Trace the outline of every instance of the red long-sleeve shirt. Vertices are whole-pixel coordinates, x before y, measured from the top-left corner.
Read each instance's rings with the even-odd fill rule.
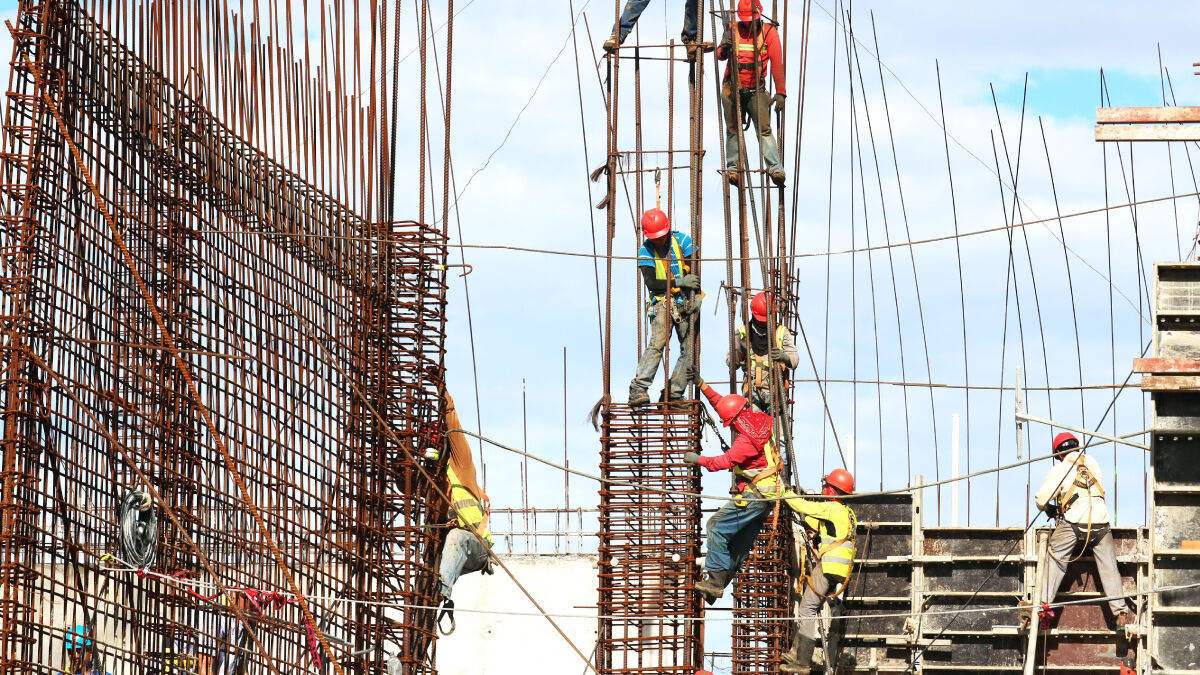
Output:
[[[770,415],[745,409],[732,423],[739,433],[729,449],[720,456],[701,456],[697,462],[710,472],[731,469],[736,466],[744,470],[761,469],[769,466],[764,447],[771,438],[773,419]],[[700,388],[714,408],[723,396],[705,384]],[[745,481],[741,481],[738,489],[745,489]]]
[[[767,51],[764,67],[769,63],[770,67],[770,75],[774,82],[776,93],[786,95],[785,77],[781,46],[778,34],[773,25],[764,23],[762,27],[762,33],[763,45]],[[749,25],[737,22],[733,29],[738,31],[741,40],[753,42],[755,38]],[[717,48],[718,60],[730,60],[732,49],[726,49],[723,45]],[[742,86],[753,85],[753,75],[748,71],[749,81],[743,79]],[[726,66],[725,77],[729,78],[730,65]]]

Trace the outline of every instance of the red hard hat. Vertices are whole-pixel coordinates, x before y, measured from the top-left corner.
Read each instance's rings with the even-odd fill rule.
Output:
[[[739,0],[737,9],[738,15],[738,21],[747,22],[757,20],[761,17],[762,7],[760,0]]]
[[[659,239],[669,233],[670,229],[670,223],[666,214],[661,210],[657,208],[653,208],[648,210],[643,214],[641,222],[644,238],[651,240]]]
[[[1069,432],[1061,432],[1053,438],[1052,446],[1052,450],[1056,453],[1062,452],[1079,447],[1079,442],[1076,436]]]
[[[770,295],[764,291],[754,295],[751,301],[750,306],[751,315],[756,321],[763,322],[767,322],[769,307],[772,303]]]
[[[854,491],[854,479],[852,475],[844,469],[838,468],[830,472],[823,480],[824,483],[834,487],[846,494],[852,494]]]
[[[722,397],[714,406],[718,414],[721,418],[724,426],[729,426],[742,410],[744,410],[748,403],[746,398],[737,394],[730,394]]]

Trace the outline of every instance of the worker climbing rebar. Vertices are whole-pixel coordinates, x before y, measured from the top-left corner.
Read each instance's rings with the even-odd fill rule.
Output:
[[[726,133],[725,166],[729,183],[740,184],[744,158],[740,156],[742,117],[748,117],[753,123],[759,138],[759,149],[768,174],[777,185],[783,186],[786,176],[771,125],[771,107],[774,103],[776,113],[782,116],[786,94],[785,75],[779,36],[774,24],[763,20],[760,0],[739,0],[735,21],[731,27],[727,22],[723,37],[717,49],[717,59],[728,60],[722,83],[721,98]],[[772,97],[768,88],[768,68],[777,93]],[[736,67],[737,78],[731,76]]]
[[[791,650],[783,654],[780,672],[809,674],[816,642],[820,639],[817,617],[824,602],[840,593],[849,578],[856,552],[856,517],[852,509],[844,504],[841,498],[854,493],[854,478],[848,471],[838,468],[823,478],[822,494],[830,498],[821,500],[812,500],[796,497],[787,500],[788,506],[802,516],[807,553],[797,590],[802,593],[797,616],[797,630]],[[825,653],[826,665],[831,663],[831,655]]]
[[[446,470],[451,502],[447,518],[451,526],[442,549],[439,565],[439,591],[443,599],[439,625],[444,617],[449,619],[450,627],[445,633],[453,632],[454,626],[452,590],[461,575],[479,571],[489,575],[493,573],[490,550],[495,542],[487,526],[490,506],[486,493],[478,486],[470,447],[462,433],[451,433],[449,448],[450,454]],[[452,398],[446,393],[446,420],[449,428],[458,430],[461,426]]]
[[[752,299],[750,304],[751,320],[735,329],[735,352],[727,354],[726,363],[731,366],[737,364],[743,369],[743,394],[756,410],[775,415],[771,390],[773,368],[779,369],[781,376],[780,380],[786,389],[789,371],[799,364],[799,354],[792,332],[777,320],[775,336],[768,336],[768,313],[775,310],[771,295],[765,292],[758,292]],[[750,371],[746,372],[746,347],[747,337],[750,345]],[[780,401],[785,400],[781,391]]]
[[[632,406],[646,405],[650,401],[648,391],[660,364],[673,327],[680,344],[680,353],[661,400],[677,401],[683,399],[687,384],[694,378],[695,326],[692,316],[698,311],[702,299],[699,277],[691,272],[697,252],[689,234],[672,230],[666,213],[653,207],[642,216],[642,230],[645,240],[638,252],[638,264],[649,298],[646,311],[650,324],[649,342],[640,359],[635,376],[630,385],[628,403]]]
[[[701,465],[708,471],[732,470],[738,477],[736,488],[740,499],[725,503],[707,522],[706,578],[697,584],[696,588],[710,604],[722,596],[724,590],[748,555],[763,524],[776,503],[763,499],[791,494],[781,484],[782,462],[772,437],[773,419],[768,414],[751,410],[745,397],[736,394],[722,395],[700,380],[700,388],[720,417],[724,426],[732,426],[738,433],[729,449],[722,455],[713,457],[701,456],[693,452],[684,453],[684,462]]]
[[[1053,439],[1052,450],[1059,463],[1049,472],[1035,496],[1036,507],[1057,519],[1057,523],[1048,541],[1049,552],[1041,595],[1042,606],[1039,615],[1043,629],[1048,628],[1054,617],[1054,611],[1048,605],[1053,602],[1065,575],[1073,553],[1081,541],[1079,557],[1091,549],[1097,565],[1101,585],[1106,596],[1110,597],[1108,604],[1118,629],[1132,622],[1134,617],[1122,596],[1125,592],[1122,587],[1110,525],[1099,463],[1091,456],[1080,452],[1078,439],[1069,432],[1061,432]]]

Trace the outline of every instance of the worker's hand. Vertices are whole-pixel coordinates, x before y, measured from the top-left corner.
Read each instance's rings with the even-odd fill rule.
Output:
[[[727,26],[718,47],[726,54],[732,47],[732,38],[728,26]]]
[[[787,353],[781,348],[775,347],[770,350],[770,357],[773,361],[778,362],[783,362],[787,361]]]
[[[683,458],[685,463],[693,465],[697,464],[700,456],[698,453],[688,451],[690,452],[685,452]]]
[[[774,104],[776,112],[781,115],[784,114],[785,102],[786,94],[776,94],[772,100]]]
[[[700,286],[700,280],[698,276],[691,274],[689,274],[677,280],[675,285],[679,288],[689,290],[699,290]]]

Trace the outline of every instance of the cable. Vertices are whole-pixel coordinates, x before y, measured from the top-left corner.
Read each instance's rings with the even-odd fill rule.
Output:
[[[148,567],[153,565],[156,558],[157,536],[157,511],[153,507],[153,501],[149,494],[135,490],[127,493],[122,499],[117,508],[116,519],[119,531],[118,545],[123,557],[129,560],[138,567]]]

